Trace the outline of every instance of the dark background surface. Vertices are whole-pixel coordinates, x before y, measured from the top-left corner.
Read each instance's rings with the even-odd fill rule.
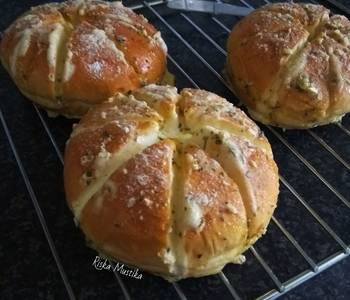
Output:
[[[72,290],[78,299],[124,299],[121,288],[112,272],[95,270],[91,265],[95,257],[95,252],[86,247],[83,236],[73,223],[72,216],[65,202],[62,178],[63,167],[57,152],[62,152],[74,121],[61,117],[50,119],[22,96],[4,69],[0,66],[0,107],[9,131],[0,126],[0,193],[1,197],[0,238],[0,299],[64,299],[68,296],[54,257],[40,221],[44,221],[49,237]],[[202,88],[216,92],[236,104],[237,100],[214,73],[208,69],[208,63],[217,74],[221,74],[225,59],[223,52],[216,48],[178,13],[157,6],[156,9],[203,58],[203,62],[147,9],[139,10],[160,30],[168,45],[170,54],[190,77]],[[270,131],[263,126],[263,130],[271,142],[281,174],[295,190],[335,232],[348,246],[350,242],[350,210],[337,196]],[[288,188],[281,184],[281,192],[275,216],[295,238],[309,256],[317,263],[342,249],[300,203]],[[278,134],[313,166],[317,172],[345,198],[350,194],[350,171],[305,131],[286,131],[276,130]],[[274,223],[270,223],[268,233],[256,243],[255,247],[282,283],[310,268],[307,263]],[[350,299],[350,259],[347,258],[282,297],[286,299]],[[247,262],[241,266],[228,265],[223,272],[242,299],[250,299],[260,296],[276,286],[251,252],[247,251]],[[175,288],[160,278],[144,273],[143,280],[137,280],[126,277],[121,278],[132,299],[178,299]],[[178,284],[188,299],[231,299],[229,291],[217,275],[203,278],[183,280]],[[337,152],[346,162],[350,163],[350,136],[336,125],[328,125],[312,130]],[[206,14],[186,13],[188,17],[207,33],[221,48],[225,48],[227,32]],[[30,7],[44,1],[12,1],[0,0],[1,15],[0,31],[4,30],[16,17]],[[191,82],[170,59],[168,68],[176,75],[178,88],[192,86]],[[230,29],[239,18],[229,16],[218,16],[218,20]],[[350,131],[350,116],[343,119],[343,127]],[[18,153],[17,160],[9,142],[9,134]],[[255,7],[264,1],[247,1]],[[52,143],[50,137],[56,140],[57,150]],[[23,165],[22,173],[18,166],[18,161]],[[47,124],[50,136],[42,124]]]

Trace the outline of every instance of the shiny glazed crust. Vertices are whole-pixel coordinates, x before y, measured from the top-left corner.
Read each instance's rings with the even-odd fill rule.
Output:
[[[243,19],[233,28],[227,44],[228,52],[226,68],[229,79],[236,94],[246,105],[251,116],[262,123],[274,125],[285,128],[308,128],[341,120],[342,116],[350,111],[350,22],[346,17],[338,15],[330,15],[330,11],[320,5],[283,3],[267,5],[255,11]]]
[[[101,102],[118,92],[128,92],[146,84],[159,82],[162,78],[166,69],[166,54],[167,50],[159,32],[142,16],[125,7],[119,2],[108,2],[96,0],[85,0],[83,1],[69,1],[61,3],[51,3],[34,7],[16,20],[5,32],[0,45],[0,56],[2,63],[23,94],[35,102],[52,112],[73,117],[80,117],[92,106]]]
[[[67,201],[79,225],[94,248],[110,258],[128,263],[171,280],[208,275],[220,271],[227,262],[242,262],[241,253],[265,232],[276,205],[279,187],[278,172],[269,143],[260,130],[243,112],[219,96],[202,90],[184,89],[179,95],[175,87],[150,85],[133,92],[128,96],[120,94],[89,111],[74,128],[65,150],[64,178]]]

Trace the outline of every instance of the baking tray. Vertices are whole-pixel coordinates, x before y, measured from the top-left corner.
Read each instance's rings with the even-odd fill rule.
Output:
[[[350,240],[350,115],[346,116],[341,123],[324,126],[309,130],[293,130],[285,131],[259,124],[271,143],[280,172],[280,193],[278,206],[265,236],[245,253],[247,260],[243,265],[229,264],[217,275],[196,279],[187,279],[174,284],[142,271],[142,280],[126,276],[115,270],[98,270],[92,265],[97,253],[85,246],[85,240],[79,229],[75,227],[72,216],[65,202],[62,177],[63,167],[62,154],[74,121],[61,117],[49,118],[45,112],[29,102],[22,96],[2,66],[0,72],[0,184],[1,206],[0,231],[1,240],[0,251],[1,266],[0,277],[1,294],[3,299],[194,299],[274,299],[285,293],[348,256]],[[237,105],[238,101],[229,88],[222,76],[226,53],[225,46],[228,33],[239,18],[232,16],[215,16],[206,14],[175,11],[167,8],[164,2],[124,1],[143,15],[161,31],[169,49],[168,65],[170,70],[176,77],[177,87],[199,87],[217,93]],[[0,0],[1,13],[0,30],[4,30],[17,16],[32,6],[45,1],[12,1]],[[337,12],[348,16],[349,10],[339,2],[331,0],[319,2]],[[256,8],[268,2],[258,0],[229,2]]]

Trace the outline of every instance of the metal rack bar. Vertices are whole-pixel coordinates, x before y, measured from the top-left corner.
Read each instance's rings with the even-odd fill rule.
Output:
[[[342,252],[338,252],[321,261],[318,265],[318,271],[313,271],[307,270],[295,276],[283,283],[285,287],[284,291],[280,292],[274,289],[257,298],[256,300],[270,300],[275,299],[291,290],[296,287],[315,276],[324,271],[338,262],[349,256],[349,255]]]
[[[350,136],[350,131],[346,128],[340,123],[336,123],[339,128],[345,133],[349,136]]]
[[[341,200],[349,209],[350,207],[350,202],[331,185],[314,167],[299,153],[286,141],[285,141],[277,131],[270,126],[267,126],[272,133],[293,153],[317,178],[330,190],[333,194],[337,196],[337,198]]]
[[[172,57],[169,53],[168,56],[169,59],[178,69],[194,87],[199,88],[199,87],[194,81],[183,69]]]
[[[33,102],[33,106],[44,128],[52,144],[59,159],[63,166],[64,163],[64,160],[60,150],[49,128],[42,115],[42,114],[36,105]]]
[[[229,28],[227,27],[221,22],[216,18],[214,17],[212,17],[212,20],[219,26],[223,29],[228,32],[230,32]]]
[[[350,165],[333,149],[320,137],[312,131],[310,130],[306,131],[319,143],[339,161],[346,169],[350,171]]]
[[[189,23],[202,35],[208,40],[209,40],[214,47],[220,52],[226,56],[227,54],[227,52],[221,47],[208,35],[188,17],[183,13],[179,13],[179,15],[180,15]]]
[[[199,53],[184,39],[167,21],[152,7],[146,2],[143,1],[144,5],[165,25],[184,45],[193,53],[194,53],[197,58],[223,83],[228,89],[230,89],[225,81],[221,76]]]
[[[303,257],[308,263],[311,267],[313,271],[316,271],[318,267],[311,257],[310,257],[300,245],[284,226],[273,216],[272,215],[272,219],[273,221],[280,230],[293,245],[297,250]]]
[[[122,292],[126,300],[130,300],[132,299],[123,281],[120,277],[118,273],[115,269],[115,267],[114,263],[110,260],[108,260],[110,265],[112,265],[113,269],[113,271],[114,275],[122,290]]]
[[[148,2],[149,5],[154,6],[166,3],[166,1],[162,0],[155,0],[157,1],[152,1]],[[144,8],[144,5],[142,4],[138,4],[138,5],[129,6],[127,7],[133,10],[136,10],[142,8]]]
[[[187,300],[187,298],[182,290],[178,284],[179,283],[173,282],[172,284],[178,295],[181,300]]]
[[[343,249],[345,253],[348,253],[350,250],[348,246],[346,244],[330,227],[305,201],[295,190],[280,174],[280,179],[281,181],[288,189],[299,201],[308,211],[321,225]]]
[[[39,204],[27,174],[24,168],[13,140],[2,112],[0,107],[0,119],[7,138],[16,161],[18,167],[27,189],[29,195],[31,199],[35,209],[38,218],[49,246],[50,250],[52,254],[69,297],[72,300],[76,299],[73,291],[58,254],[52,238],[46,223],[46,221]]]
[[[277,287],[280,293],[281,292],[286,288],[284,286],[278,278],[276,274],[274,273],[270,267],[263,258],[257,251],[254,247],[255,246],[250,246],[250,250],[255,257],[273,281]]]
[[[240,2],[250,8],[254,8],[253,9],[255,8],[252,6],[244,0],[239,0]]]
[[[227,278],[225,274],[221,271],[220,271],[218,275],[221,279],[224,284],[225,284],[234,300],[239,300],[241,299],[236,291],[232,285]]]

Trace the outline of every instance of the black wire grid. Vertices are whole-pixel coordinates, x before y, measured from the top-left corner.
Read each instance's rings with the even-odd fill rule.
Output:
[[[73,219],[65,203],[62,179],[64,145],[69,136],[73,122],[62,117],[51,119],[40,109],[23,98],[3,69],[0,69],[0,81],[1,89],[0,116],[2,127],[0,134],[0,145],[4,146],[0,154],[0,161],[5,162],[0,171],[1,182],[0,189],[5,196],[4,217],[0,223],[0,231],[19,238],[14,242],[6,241],[20,257],[16,258],[22,266],[38,266],[22,276],[33,279],[22,292],[27,296],[30,285],[49,286],[57,298],[82,299],[214,299],[275,299],[348,256],[350,252],[350,203],[348,198],[350,189],[350,115],[346,116],[341,123],[301,131],[297,130],[285,131],[260,124],[271,144],[280,170],[280,189],[279,204],[269,226],[267,234],[246,252],[247,262],[242,265],[228,265],[217,275],[196,279],[188,279],[172,284],[144,272],[142,280],[126,277],[117,272],[97,271],[91,266],[96,254],[86,246],[80,231],[74,226]],[[150,20],[161,32],[169,48],[168,62],[170,71],[176,75],[178,88],[197,87],[218,93],[234,103],[238,102],[222,75],[226,54],[225,45],[228,33],[239,18],[232,16],[214,16],[206,14],[175,11],[167,8],[164,1],[143,2],[130,0],[127,4]],[[350,10],[335,0],[319,2],[336,12],[350,16]],[[256,8],[269,2],[260,0],[229,2]],[[11,296],[14,291],[4,288],[4,295]],[[45,300],[52,294],[39,294]],[[30,237],[33,230],[37,237]],[[14,275],[13,267],[7,266]],[[37,254],[27,258],[28,253]],[[42,279],[39,283],[35,276]]]

